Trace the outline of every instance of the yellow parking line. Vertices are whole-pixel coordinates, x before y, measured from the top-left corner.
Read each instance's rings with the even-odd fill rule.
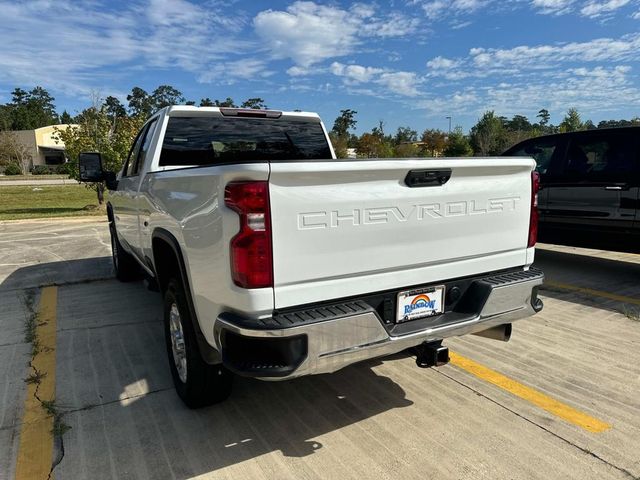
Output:
[[[450,362],[456,366],[525,400],[570,423],[578,426],[588,431],[596,433],[602,432],[611,428],[611,425],[590,416],[552,398],[547,395],[532,388],[524,385],[459,354],[450,351]]]
[[[640,305],[640,299],[611,293],[599,290],[592,289],[554,281],[545,280],[543,287],[548,286],[567,290],[585,294],[592,296],[596,296],[630,304]]]
[[[53,416],[47,413],[43,407],[40,401],[53,401],[55,397],[56,327],[57,293],[57,287],[45,287],[42,291],[38,313],[36,333],[39,344],[39,351],[32,360],[32,366],[41,376],[40,384],[28,383],[21,428],[15,479],[19,480],[46,479],[51,471],[53,448]]]

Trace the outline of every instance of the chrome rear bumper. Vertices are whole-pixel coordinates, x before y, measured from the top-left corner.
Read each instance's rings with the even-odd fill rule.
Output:
[[[471,302],[476,304],[472,312],[448,312],[433,319],[416,320],[402,324],[404,331],[396,334],[395,329],[385,326],[375,309],[366,306],[360,311],[354,307],[354,312],[332,319],[297,325],[286,328],[247,328],[247,322],[238,322],[234,315],[220,314],[215,323],[214,330],[218,351],[222,352],[223,361],[227,367],[239,374],[267,380],[282,380],[306,375],[333,372],[353,363],[392,354],[425,342],[469,334],[531,316],[541,310],[543,304],[537,297],[537,288],[544,280],[543,272],[532,269],[486,277],[476,280],[472,285],[476,289]],[[239,365],[237,359],[242,358],[243,352],[236,352],[235,356],[226,355],[225,334],[259,344],[261,338],[266,343],[278,339],[286,344],[286,339],[306,339],[305,355],[301,355],[297,365],[275,365],[271,362],[254,362],[246,367]]]

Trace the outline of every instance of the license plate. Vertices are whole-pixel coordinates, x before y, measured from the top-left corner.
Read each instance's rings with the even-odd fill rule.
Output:
[[[445,287],[443,286],[430,287],[400,292],[397,298],[397,322],[402,322],[435,315],[442,313]]]

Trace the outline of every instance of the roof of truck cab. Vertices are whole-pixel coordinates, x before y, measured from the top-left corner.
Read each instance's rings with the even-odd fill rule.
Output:
[[[187,116],[185,115],[204,116],[208,114],[221,114],[221,110],[220,107],[200,107],[188,105],[174,105],[163,108],[169,116]],[[315,119],[320,120],[320,116],[316,112],[293,111],[284,111],[273,109],[268,109],[265,111],[272,111],[281,112],[281,117],[295,118],[293,117]],[[230,107],[222,107],[225,108],[243,110],[252,110],[250,109],[246,109]]]

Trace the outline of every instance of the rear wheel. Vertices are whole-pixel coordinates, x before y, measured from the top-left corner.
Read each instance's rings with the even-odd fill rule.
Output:
[[[123,248],[118,238],[115,226],[113,221],[111,221],[109,226],[111,241],[113,265],[117,279],[124,282],[136,279],[140,275],[140,270],[138,264],[131,254],[127,253]]]
[[[164,319],[166,344],[170,367],[176,391],[185,404],[190,408],[199,408],[226,400],[231,393],[233,376],[223,365],[208,365],[202,358],[199,351],[191,316],[186,299],[186,294],[181,283],[175,279],[171,279],[164,294]]]

